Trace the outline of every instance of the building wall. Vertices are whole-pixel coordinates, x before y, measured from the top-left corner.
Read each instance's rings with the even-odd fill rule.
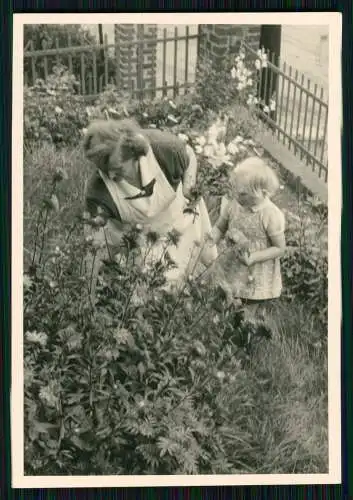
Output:
[[[157,65],[156,61],[157,53],[157,26],[152,24],[145,25],[127,24],[118,24],[114,26],[114,43],[120,48],[117,52],[118,71],[117,76],[119,81],[117,83],[120,88],[135,89],[154,89],[156,86],[156,75]],[[140,40],[147,40],[151,43],[141,45],[137,44],[124,46],[124,42],[137,42]]]
[[[323,87],[326,95],[328,94],[328,74],[329,68],[328,45],[328,34],[329,36],[328,26],[323,25],[319,26],[282,25],[281,57],[282,61],[285,61],[287,65],[291,65],[293,69],[303,73],[310,79],[312,83]]]

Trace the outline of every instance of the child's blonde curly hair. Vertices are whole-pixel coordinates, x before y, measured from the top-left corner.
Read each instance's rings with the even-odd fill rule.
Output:
[[[279,187],[279,181],[277,176],[275,173],[262,158],[256,156],[250,157],[240,162],[233,171],[230,176],[230,181],[231,189],[238,191],[240,188],[248,192],[257,193],[261,193],[265,196],[271,197],[275,194]]]

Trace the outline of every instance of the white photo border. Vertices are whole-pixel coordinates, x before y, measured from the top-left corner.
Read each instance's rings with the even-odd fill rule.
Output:
[[[190,13],[156,14],[141,13],[131,14],[100,13],[84,14],[72,13],[66,14],[48,13],[13,14],[13,74],[12,161],[12,311],[11,319],[12,331],[11,429],[12,488],[124,487],[172,486],[287,485],[341,484],[341,361],[340,357],[341,323],[341,276],[340,233],[342,204],[341,181],[341,134],[342,130],[341,75],[341,35],[342,15],[334,12],[272,13]],[[23,138],[23,25],[28,24],[92,24],[94,18],[94,24],[130,23],[143,24],[270,24],[293,25],[327,25],[329,29],[329,108],[328,131],[328,162],[330,166],[328,173],[329,268],[328,285],[328,344],[329,472],[325,474],[295,474],[217,475],[95,476],[28,476],[24,474],[23,355]]]

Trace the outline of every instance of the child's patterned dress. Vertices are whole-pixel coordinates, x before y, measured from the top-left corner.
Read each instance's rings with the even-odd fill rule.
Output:
[[[229,201],[224,210],[217,224],[221,231],[230,235],[241,231],[248,240],[248,248],[250,252],[263,250],[272,246],[271,237],[284,233],[285,225],[284,216],[280,209],[272,202],[267,197],[261,204],[253,208],[246,208],[241,206],[235,201]],[[248,267],[241,263],[237,255],[236,244],[233,251],[230,246],[220,260],[220,265],[222,269],[222,273],[235,296],[242,299],[263,300],[276,298],[280,296],[282,288],[282,284],[279,258],[271,259]]]

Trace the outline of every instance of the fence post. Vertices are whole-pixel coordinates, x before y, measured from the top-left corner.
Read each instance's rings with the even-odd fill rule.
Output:
[[[281,25],[261,25],[260,38],[260,49],[264,48],[267,54],[271,54],[271,61],[275,66],[279,66],[281,45],[281,35],[282,29]],[[263,78],[261,80],[261,84],[259,87],[259,96],[261,100],[263,100],[265,105],[269,105],[269,103],[277,89],[277,75],[276,72],[270,80]],[[276,111],[273,111],[269,114],[272,120],[276,121]],[[259,71],[263,73],[269,71],[265,68]],[[274,73],[272,69],[270,73]]]
[[[142,100],[144,96],[144,72],[143,68],[144,58],[144,45],[138,43],[136,46],[137,61],[136,66],[136,79],[138,94],[138,98]],[[144,24],[137,24],[137,42],[144,41]]]
[[[200,70],[204,62],[211,62],[211,64],[216,66],[224,63],[225,58],[230,58],[232,52],[236,50],[241,40],[248,41],[253,49],[259,46],[260,34],[260,25],[242,25],[220,24],[215,25],[211,24],[199,25],[199,35],[197,53],[197,78],[201,78]]]

